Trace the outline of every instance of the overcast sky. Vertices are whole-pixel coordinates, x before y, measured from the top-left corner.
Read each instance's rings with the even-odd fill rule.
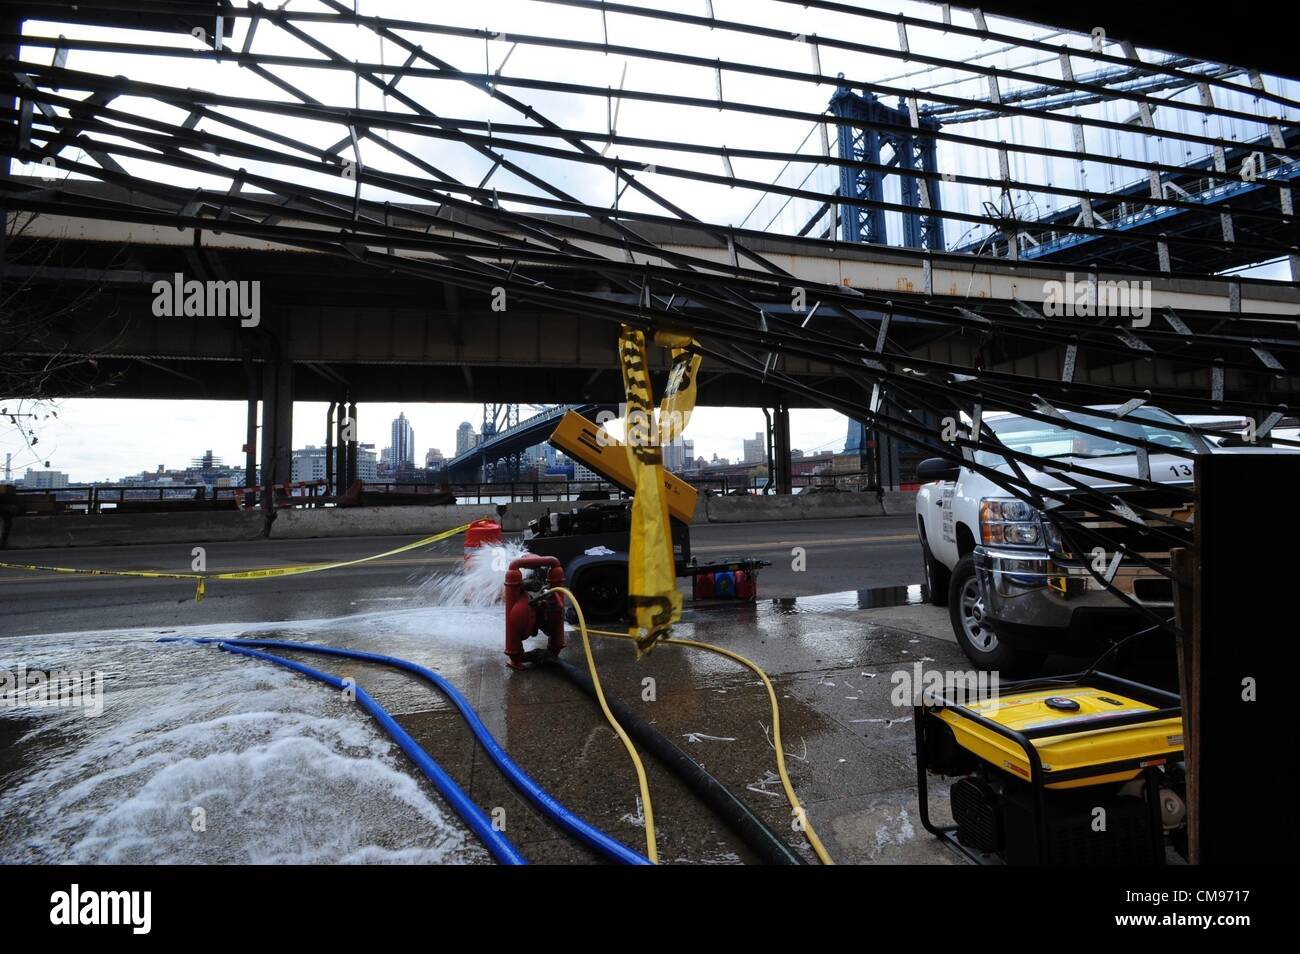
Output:
[[[208,449],[235,464],[244,440],[244,406],[240,402],[75,400],[60,403],[58,421],[44,422],[35,458],[22,447],[12,429],[0,429],[0,452],[13,451],[17,469],[44,462],[80,481],[111,479],[159,465],[179,467]],[[434,8],[441,24],[614,43],[808,72],[813,67],[811,46],[785,39],[761,38],[527,0],[477,0],[473,3],[357,0],[360,14],[429,19]],[[712,69],[585,52],[411,33],[408,37],[460,70],[499,69],[509,54],[503,74],[713,98],[718,80]],[[618,105],[617,132],[626,135],[783,150],[819,151],[821,139],[810,122],[624,100]],[[68,67],[172,85],[287,101],[290,96],[235,64],[72,51]],[[647,173],[646,180],[680,207],[708,221],[796,231],[811,207],[738,188]],[[716,16],[804,35],[834,36],[896,49],[899,40],[893,25],[771,0],[712,0]],[[820,73],[975,96],[987,95],[981,81],[949,70],[925,71],[915,62],[819,47]],[[478,427],[482,411],[477,405],[362,404],[360,439],[381,449],[388,443],[389,423],[400,409],[412,420],[419,455],[432,446],[452,453],[456,426],[465,419]],[[444,116],[521,122],[508,105],[465,83],[406,77],[399,88]],[[817,113],[825,109],[832,87],[728,72],[721,79],[725,98]],[[761,410],[702,407],[687,432],[700,455],[739,456],[743,439],[764,428]],[[912,29],[911,50],[957,58],[993,54],[984,62],[1056,75],[1056,58],[1022,50],[1000,51],[989,43],[936,31]],[[408,113],[406,107],[343,72],[276,67],[276,72],[326,103]],[[610,173],[593,166],[513,153],[519,163],[588,203],[610,205],[614,184]],[[564,127],[604,131],[612,119],[605,99],[534,90],[508,90]],[[489,159],[462,145],[393,133],[393,141],[474,185],[489,171]],[[361,26],[308,25],[303,28],[355,60],[399,64],[406,55]],[[831,411],[795,411],[791,443],[807,452],[841,448],[847,420]],[[28,22],[27,34],[199,46],[191,37]],[[799,186],[811,167],[736,158],[733,171],[740,177]],[[722,174],[717,157],[618,146],[618,156]],[[175,184],[227,188],[230,180],[124,159],[128,171]],[[1081,162],[1064,169],[1015,157],[1013,179],[1075,183],[1088,173]],[[277,116],[275,133],[326,147],[339,140],[338,127]],[[323,444],[325,405],[296,405],[294,445]],[[256,33],[256,51],[316,57],[319,53],[268,23]],[[186,117],[178,108],[124,96],[113,106],[177,123]],[[1000,121],[961,129],[996,141],[1027,141],[1024,124]],[[366,142],[362,162],[387,171],[416,175],[419,170]],[[861,5],[939,20],[937,5],[875,0]],[[1091,151],[1147,149],[1150,136],[1113,136],[1088,142]],[[940,157],[940,168],[956,165],[990,175],[989,150]],[[642,0],[643,5],[701,15],[709,9],[704,0]],[[992,29],[1025,36],[1056,36],[1041,27],[989,17]],[[496,170],[490,184],[504,190],[537,194],[534,188],[506,170]],[[972,208],[991,197],[944,188],[944,206]],[[304,185],[339,190],[339,176],[295,172]],[[629,189],[620,207],[662,212],[652,201]],[[282,175],[282,170],[245,160],[210,157],[229,166]],[[835,184],[833,171],[814,172],[806,187],[828,190]],[[23,57],[48,63],[53,51],[28,47]],[[407,200],[411,197],[367,188],[367,198]],[[1028,141],[1057,144],[1055,133],[1034,130]],[[246,22],[240,21],[228,46],[242,48]],[[311,0],[295,0],[291,11],[324,10]],[[970,12],[953,7],[954,23],[973,25]],[[202,121],[199,128],[230,135],[229,128]]]

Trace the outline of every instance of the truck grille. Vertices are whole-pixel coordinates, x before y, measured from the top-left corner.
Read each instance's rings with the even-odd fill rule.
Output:
[[[1191,527],[1182,528],[1153,520],[1140,511],[1146,511],[1170,517],[1190,525],[1193,519],[1193,505],[1185,492],[1171,488],[1167,490],[1136,490],[1122,491],[1114,495],[1117,500],[1133,508],[1139,519],[1151,524],[1149,528],[1130,526],[1097,512],[1099,502],[1086,502],[1087,498],[1080,497],[1078,506],[1068,502],[1049,512],[1074,521],[1103,537],[1110,552],[1121,546],[1131,552],[1138,552],[1155,555],[1163,552],[1166,558],[1169,546],[1167,535],[1171,533],[1184,538],[1189,547],[1192,543]],[[1081,538],[1077,543],[1080,548],[1089,549],[1095,544]]]
[[[1194,520],[1194,509],[1185,491],[1171,487],[1167,489],[1148,489],[1123,491],[1114,495],[1117,499],[1134,508],[1139,518],[1149,524],[1149,528],[1134,527],[1067,503],[1053,512],[1074,520],[1102,538],[1102,542],[1066,527],[1063,532],[1070,535],[1076,547],[1086,552],[1099,545],[1105,549],[1107,566],[1120,547],[1130,554],[1137,554],[1162,567],[1169,566],[1170,533],[1190,548],[1194,542],[1190,523]],[[1173,598],[1172,581],[1150,568],[1132,561],[1124,561],[1112,583],[1121,590],[1142,604],[1169,605]],[[1158,522],[1140,512],[1136,508],[1173,518],[1190,526],[1184,527]],[[1064,557],[1071,562],[1079,561],[1079,555],[1067,552]],[[1062,541],[1066,551],[1071,549],[1064,541],[1064,535]]]

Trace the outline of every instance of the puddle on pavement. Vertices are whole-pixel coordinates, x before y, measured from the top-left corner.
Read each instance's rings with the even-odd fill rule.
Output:
[[[835,610],[849,610],[899,607],[925,604],[928,600],[928,592],[924,584],[870,588],[807,596],[771,599],[762,602],[771,605],[776,613],[793,614],[804,612],[825,612]]]

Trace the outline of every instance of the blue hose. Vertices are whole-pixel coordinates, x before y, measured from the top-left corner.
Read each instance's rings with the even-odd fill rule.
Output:
[[[624,864],[650,865],[649,859],[612,838],[570,811],[546,791],[515,763],[485,726],[467,701],[452,684],[432,670],[398,657],[320,645],[268,640],[222,640],[215,637],[192,640],[199,643],[217,643],[230,651],[246,650],[246,654],[276,662],[342,687],[341,681],[291,661],[255,651],[250,647],[270,647],[282,650],[299,651],[394,666],[416,675],[444,693],[457,709],[490,758],[517,789],[556,825],[584,844],[612,860]],[[382,723],[389,716],[375,704],[382,716],[370,709]],[[427,755],[411,739],[411,745],[427,759]],[[182,637],[165,637],[165,641],[176,641]],[[404,750],[419,760],[403,745]],[[398,732],[403,731],[393,723]],[[361,691],[357,686],[358,699]]]

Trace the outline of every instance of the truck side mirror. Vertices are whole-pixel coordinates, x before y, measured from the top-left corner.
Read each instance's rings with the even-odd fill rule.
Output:
[[[917,480],[922,483],[926,483],[934,481],[955,481],[959,474],[959,466],[943,458],[929,458],[920,462],[917,467]]]

